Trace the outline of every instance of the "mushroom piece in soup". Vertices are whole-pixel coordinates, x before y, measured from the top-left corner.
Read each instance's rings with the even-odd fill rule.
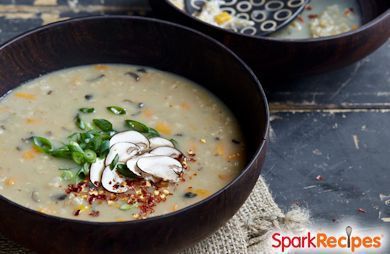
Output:
[[[70,68],[50,73],[22,85],[0,99],[0,155],[3,159],[0,164],[0,194],[21,205],[50,215],[81,220],[98,221],[123,221],[146,218],[176,211],[206,198],[222,188],[237,176],[245,165],[245,144],[236,119],[221,101],[202,87],[184,78],[150,68],[115,64],[100,64]]]

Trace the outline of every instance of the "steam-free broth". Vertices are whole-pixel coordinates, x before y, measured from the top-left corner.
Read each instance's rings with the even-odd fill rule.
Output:
[[[245,145],[236,119],[220,100],[199,85],[176,75],[148,68],[126,65],[102,64],[71,68],[51,73],[26,83],[7,94],[0,101],[0,157],[0,194],[21,205],[47,214],[74,219],[97,221],[125,221],[169,213],[183,208],[204,199],[222,188],[238,175],[245,163]],[[128,161],[133,158],[134,164]]]

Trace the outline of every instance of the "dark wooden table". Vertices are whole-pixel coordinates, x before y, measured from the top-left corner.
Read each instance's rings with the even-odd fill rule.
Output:
[[[390,42],[365,59],[344,69],[323,75],[284,83],[266,84],[272,113],[271,143],[267,160],[263,173],[277,202],[284,209],[288,209],[293,203],[309,208],[314,219],[320,222],[332,224],[347,218],[369,226],[390,226],[383,220],[390,217],[390,63]],[[96,14],[152,15],[146,1],[137,0],[0,0],[0,43],[5,41],[25,31],[59,19]]]

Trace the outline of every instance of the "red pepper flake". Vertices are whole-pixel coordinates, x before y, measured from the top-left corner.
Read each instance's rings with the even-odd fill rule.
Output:
[[[359,208],[356,210],[360,213],[366,213],[366,212],[363,208]]]
[[[307,4],[304,8],[306,10],[311,11],[313,8],[311,5]]]
[[[139,213],[140,218],[145,218],[150,214],[154,212],[154,208],[157,204],[166,200],[168,194],[163,191],[167,189],[169,185],[169,182],[163,181],[156,183],[152,183],[143,179],[137,178],[138,179],[127,180],[125,184],[130,188],[126,193],[120,193],[116,194],[109,192],[100,186],[97,188],[88,184],[88,182],[83,182],[78,184],[68,185],[65,191],[67,194],[74,193],[73,195],[81,197],[91,205],[95,202],[101,204],[104,202],[110,203],[119,201],[131,204],[138,203]],[[99,216],[99,211],[92,211],[88,214],[93,217]],[[74,216],[79,216],[82,210],[74,210]],[[154,191],[160,191],[161,195],[154,196]],[[180,174],[181,181],[184,181],[184,174]],[[184,155],[182,159],[185,163],[186,157]]]
[[[297,20],[303,24],[304,22],[304,18],[303,20],[302,16],[298,16],[297,19]]]
[[[324,177],[320,175],[318,175],[318,177],[317,175],[315,179],[318,181],[323,181],[324,179]]]
[[[318,18],[318,15],[316,14],[312,14],[308,15],[309,20],[310,19],[313,19]]]
[[[96,197],[95,195],[91,195],[90,197],[89,195],[88,202],[90,204],[91,204],[95,201]]]
[[[90,212],[89,215],[93,217],[97,217],[101,214],[99,213],[101,212],[97,211],[94,210]]]
[[[190,162],[196,162],[196,159],[192,158],[194,157],[189,157],[188,160]]]
[[[64,191],[68,194],[73,193],[71,192],[77,193],[81,192],[83,188],[83,183],[80,183],[76,185],[72,184],[68,185],[68,188]]]

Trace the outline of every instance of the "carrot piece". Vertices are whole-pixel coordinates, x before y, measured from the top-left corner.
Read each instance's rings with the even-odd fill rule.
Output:
[[[35,100],[36,98],[37,97],[33,94],[25,92],[19,92],[15,93],[15,96],[18,98],[28,100]]]
[[[195,193],[199,196],[203,198],[204,198],[210,195],[211,194],[210,191],[209,191],[205,189],[197,189],[193,191]]]
[[[99,64],[95,66],[95,69],[101,71],[107,70],[110,68],[106,65],[103,65]]]
[[[224,181],[227,181],[232,179],[232,175],[228,174],[218,174],[218,178]]]
[[[24,152],[23,151],[22,157],[27,160],[30,160],[36,157],[36,155],[40,153],[34,146],[32,149],[31,147],[31,149]]]
[[[227,160],[230,161],[235,160],[239,160],[241,158],[241,154],[239,153],[232,153],[234,154],[230,154],[227,156]]]
[[[191,108],[190,104],[189,104],[186,102],[182,102],[180,105],[180,107],[184,110],[189,110]]]
[[[217,144],[215,148],[215,155],[219,156],[223,156],[225,153],[225,149],[223,145],[221,144]]]
[[[15,184],[15,181],[11,178],[7,178],[5,181],[5,185],[7,186],[11,186]]]
[[[40,119],[32,118],[27,118],[26,121],[27,124],[38,124],[42,121]]]
[[[145,109],[143,112],[144,116],[148,118],[151,118],[153,115],[153,111],[150,109]]]
[[[172,133],[172,131],[168,124],[165,122],[158,122],[155,127],[157,131],[165,135],[171,135]]]
[[[175,204],[172,206],[172,210],[173,212],[178,210],[178,206],[179,205]]]

